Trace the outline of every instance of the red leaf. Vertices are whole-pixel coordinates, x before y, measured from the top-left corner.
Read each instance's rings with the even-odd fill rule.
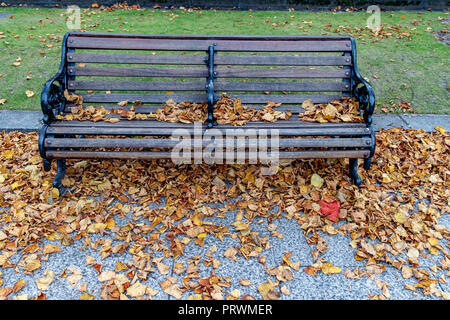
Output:
[[[320,201],[319,204],[321,207],[320,212],[325,216],[331,221],[336,222],[339,220],[339,216],[338,218],[340,207],[340,202],[336,200],[332,202]]]

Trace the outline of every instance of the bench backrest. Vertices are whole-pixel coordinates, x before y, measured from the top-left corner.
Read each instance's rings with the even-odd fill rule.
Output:
[[[223,36],[201,35],[130,35],[82,33],[70,33],[67,38],[67,86],[69,91],[83,96],[85,104],[104,105],[113,105],[122,100],[134,101],[138,100],[145,104],[140,112],[150,112],[170,98],[176,101],[207,102],[206,88],[208,69],[206,60],[208,47],[214,44],[214,84],[217,99],[223,92],[233,98],[240,97],[243,104],[254,106],[264,104],[271,100],[295,112],[300,111],[299,107],[304,100],[311,99],[316,103],[324,103],[337,98],[350,95],[353,58],[353,45],[350,37],[312,36]]]

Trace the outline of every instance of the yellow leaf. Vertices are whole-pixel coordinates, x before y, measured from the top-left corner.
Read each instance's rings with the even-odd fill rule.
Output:
[[[408,218],[403,212],[397,212],[394,216],[394,220],[399,223],[403,223],[402,224],[406,222]]]
[[[29,97],[30,98],[34,96],[35,94],[33,91],[27,90],[25,92],[28,98]]]
[[[43,250],[43,254],[48,254],[57,252],[61,252],[62,251],[60,247],[57,245],[49,244],[45,246]]]
[[[53,199],[58,198],[59,196],[59,190],[56,188],[52,188],[50,192],[51,195]]]
[[[109,118],[105,120],[106,122],[115,123],[119,122],[121,120],[118,118]]]
[[[112,218],[108,220],[107,220],[106,224],[106,228],[109,229],[111,229],[116,225],[114,220]]]
[[[202,224],[202,219],[197,215],[195,215],[192,219],[193,224],[197,226],[201,226]]]
[[[321,188],[324,182],[324,180],[317,174],[313,174],[311,178],[311,185],[312,185],[318,188]]]
[[[0,105],[4,105],[7,101],[7,100],[3,98],[1,99],[0,100]]]
[[[53,281],[55,277],[55,273],[53,271],[46,269],[44,272],[44,276],[45,277],[36,279],[36,284],[39,290],[47,290],[49,286]]]
[[[80,296],[80,299],[85,300],[93,300],[95,296],[92,295],[86,292]]]
[[[312,109],[313,107],[314,109],[314,105],[312,100],[310,99],[306,99],[308,100],[303,101],[302,106],[303,109],[307,110],[307,111]]]
[[[321,271],[325,274],[334,274],[341,273],[342,271],[339,267],[333,266],[331,263],[327,262],[322,265]]]
[[[439,255],[439,250],[436,248],[432,247],[429,249],[430,253],[430,254],[435,255]]]
[[[231,291],[230,294],[232,297],[238,299],[241,295],[241,293],[239,289],[235,289]]]
[[[24,270],[28,272],[32,272],[39,268],[40,268],[41,264],[40,260],[37,259],[29,261],[24,267]]]
[[[204,240],[206,236],[206,234],[208,233],[204,232],[202,233],[201,233],[197,235],[197,240],[196,238],[195,243],[201,246],[202,248],[204,245]]]
[[[351,116],[352,115],[344,114],[338,117],[340,118],[340,119],[345,122],[351,122],[353,120]]]
[[[140,281],[138,281],[128,288],[126,294],[132,297],[138,297],[142,296],[146,293],[146,289],[147,287],[139,282]]]
[[[443,134],[445,134],[447,132],[446,129],[441,126],[436,126],[433,128]]]
[[[3,158],[7,160],[9,160],[13,158],[14,154],[15,153],[9,150],[4,151],[1,155],[2,157]]]
[[[265,301],[266,300],[275,300],[280,298],[280,293],[273,288],[271,284],[267,283],[264,283],[258,286],[258,290]]]
[[[428,240],[429,244],[433,246],[437,246],[438,244],[438,239],[431,237],[433,238],[428,238]]]
[[[122,262],[119,260],[116,265],[115,270],[116,273],[120,273],[119,272],[124,270],[128,270],[128,266],[127,266]]]
[[[323,113],[325,119],[334,119],[336,116],[338,112],[336,108],[331,104],[327,104],[327,106],[323,109],[322,113]]]

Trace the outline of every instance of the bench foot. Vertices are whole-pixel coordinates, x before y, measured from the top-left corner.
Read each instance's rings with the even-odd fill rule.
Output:
[[[60,195],[61,195],[65,192],[62,191],[65,191],[62,184],[62,179],[63,179],[65,175],[66,165],[66,160],[64,159],[58,159],[57,162],[57,172],[55,178],[53,179],[52,186],[60,191]]]
[[[212,128],[213,126],[217,126],[218,123],[217,123],[216,119],[213,118],[212,114],[209,114],[208,117],[207,122],[206,120],[207,126],[208,128]]]
[[[358,169],[358,159],[354,158],[350,158],[352,159],[349,159],[349,175],[352,181],[355,185],[359,187],[362,181],[359,175],[358,174],[357,167]]]

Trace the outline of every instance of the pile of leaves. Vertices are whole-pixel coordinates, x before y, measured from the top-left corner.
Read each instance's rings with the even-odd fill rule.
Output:
[[[412,40],[411,37],[414,34],[418,34],[417,32],[415,33],[407,26],[403,27],[399,25],[390,26],[381,22],[379,29],[374,31],[370,28],[366,26],[362,27],[355,27],[339,25],[338,27],[333,27],[331,23],[324,26],[324,29],[329,32],[348,35],[355,37],[357,39],[361,39],[368,38],[372,40],[372,42],[377,42],[383,39],[387,39],[391,38]]]
[[[380,106],[380,110],[385,113],[395,113],[399,112],[408,113],[414,113],[416,112],[415,108],[411,106],[411,103],[408,103],[404,101],[403,101],[398,104],[394,103],[393,103],[389,105],[388,104],[384,104]]]
[[[127,101],[118,102],[118,108],[112,108],[108,110],[102,106],[98,107],[92,106],[82,107],[82,97],[74,94],[69,95],[66,91],[65,95],[67,100],[77,105],[71,108],[71,113],[56,116],[61,120],[98,121],[117,122],[122,119],[131,120],[137,119],[142,120],[153,118],[159,121],[189,123],[193,123],[196,121],[205,122],[207,118],[207,103],[200,104],[196,103],[184,102],[176,103],[173,99],[169,99],[162,108],[156,109],[155,113],[136,113],[136,107],[142,106],[142,101],[133,101],[133,105],[127,109],[123,109],[130,103]],[[214,106],[214,116],[219,124],[229,124],[241,126],[251,121],[257,121],[274,122],[280,120],[288,120],[292,115],[291,111],[280,111],[275,109],[282,105],[269,100],[267,104],[259,109],[242,105],[240,98],[231,99],[227,96],[223,95]],[[311,99],[306,100],[301,104],[305,112],[299,113],[299,117],[302,121],[319,122],[360,122],[364,120],[359,113],[359,103],[353,98],[344,97],[338,100],[334,100],[327,104],[314,104]],[[112,116],[117,114],[121,118]]]
[[[276,103],[272,101],[268,101],[266,105],[261,108],[261,110],[246,106],[241,104],[241,99],[237,98],[233,100],[224,95],[218,101],[214,107],[214,115],[219,124],[224,124],[243,125],[250,121],[259,121],[274,122],[278,120],[288,120],[291,115],[291,111],[284,112],[272,109],[281,106],[281,103]]]
[[[160,290],[176,298],[205,299],[255,299],[235,288],[230,278],[215,274],[219,265],[218,254],[237,262],[238,256],[260,263],[267,274],[267,282],[256,285],[262,298],[277,299],[290,293],[286,284],[294,279],[294,272],[304,272],[313,277],[320,273],[331,275],[341,273],[352,279],[373,278],[391,266],[397,268],[405,279],[416,278],[416,284],[405,284],[406,289],[449,299],[449,293],[439,291],[438,282],[447,282],[445,275],[436,278],[438,272],[450,268],[449,243],[450,231],[437,220],[449,211],[450,135],[438,126],[438,132],[428,133],[421,130],[389,129],[377,133],[377,148],[370,172],[360,170],[363,182],[360,190],[352,184],[347,175],[347,160],[322,159],[294,161],[280,169],[276,175],[261,175],[261,167],[256,165],[175,165],[169,161],[68,161],[67,174],[62,183],[72,190],[62,197],[51,184],[56,167],[49,173],[43,172],[36,133],[0,132],[1,149],[0,154],[0,269],[16,268],[17,273],[33,274],[65,246],[80,242],[98,252],[102,261],[86,255],[86,264],[98,271],[98,281],[103,285],[99,293],[88,289],[92,284],[82,284],[82,273],[73,265],[58,274],[46,269],[43,277],[35,280],[41,293],[34,298],[20,292],[28,285],[23,279],[13,285],[0,275],[0,298],[46,299],[45,293],[56,277],[64,278],[73,286],[79,289],[81,299],[101,298],[106,299],[151,298]],[[264,251],[269,248],[272,237],[283,237],[274,222],[282,216],[296,220],[308,243],[314,247],[312,254],[315,262],[310,266],[300,267],[300,261],[292,261],[292,253],[286,253],[278,267],[266,268]],[[365,267],[345,271],[322,258],[328,247],[323,233],[349,235],[349,245],[356,250],[355,259],[365,261]],[[213,244],[203,256],[183,257],[185,246],[189,244],[204,246],[208,237],[237,239],[239,243],[221,254]],[[121,256],[126,251],[133,256],[128,262],[119,260],[113,269],[103,267],[110,256]],[[146,285],[148,278],[155,272],[168,276],[157,289]],[[385,299],[390,297],[388,283],[376,281],[381,293],[370,298]],[[236,211],[235,220],[230,224],[213,223],[210,219],[223,217]],[[427,270],[422,266],[423,262],[437,255],[442,257]],[[255,230],[254,225],[267,221],[267,235]],[[128,217],[124,226],[116,225],[116,217]],[[170,266],[162,262],[162,257],[173,260],[172,275]],[[206,277],[199,275],[206,268],[210,268],[210,275]],[[251,284],[246,278],[238,282],[245,287]],[[148,207],[149,203],[159,203],[159,208]],[[99,235],[100,239],[93,242],[92,235]],[[44,247],[43,238],[51,242]]]
[[[322,104],[314,105],[313,101],[309,99],[304,101],[302,104],[302,108],[306,111],[299,114],[299,118],[303,121],[326,123],[327,122],[362,122],[363,118],[359,112],[359,102],[354,99],[356,98],[342,98],[339,100],[334,100],[327,104]]]
[[[159,121],[189,123],[197,122],[195,121],[205,122],[207,118],[207,104],[205,103],[200,104],[194,103],[185,102],[177,103],[173,100],[169,99],[163,108],[157,110],[156,113],[157,114],[156,119]]]

